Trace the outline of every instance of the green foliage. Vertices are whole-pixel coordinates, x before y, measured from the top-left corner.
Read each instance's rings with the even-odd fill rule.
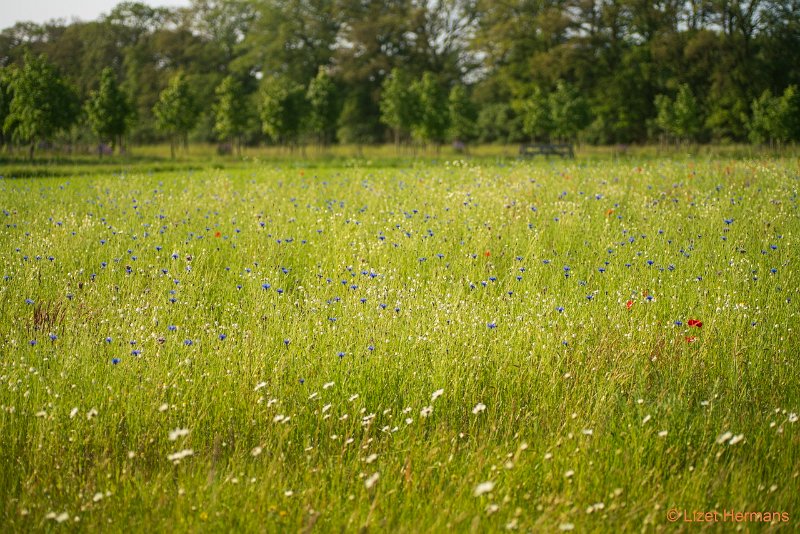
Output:
[[[575,87],[559,79],[554,90],[548,97],[550,114],[554,136],[564,140],[575,140],[579,132],[589,124],[590,118],[588,105],[585,98],[581,95]]]
[[[132,108],[126,96],[120,89],[113,69],[107,68],[102,71],[99,89],[91,92],[85,107],[88,121],[94,133],[103,141],[110,141],[115,145],[120,143],[122,136],[126,133],[132,117]]]
[[[375,141],[374,130],[375,124],[365,119],[371,116],[367,113],[365,113],[368,96],[358,91],[353,91],[346,98],[339,116],[337,126],[337,136],[340,141],[344,143],[360,145],[373,142]]]
[[[469,96],[467,89],[464,85],[458,84],[451,89],[448,100],[450,131],[450,139],[465,142],[474,138],[476,134],[476,123],[477,115],[475,107]]]
[[[778,112],[779,113],[780,129],[782,140],[789,141],[800,142],[800,91],[797,86],[793,85],[786,88],[780,100]]]
[[[57,69],[47,61],[46,56],[35,56],[27,54],[23,67],[11,71],[7,87],[13,95],[4,122],[4,131],[18,142],[31,144],[30,154],[33,155],[33,146],[36,141],[50,139],[57,133],[70,127],[76,120],[79,107],[77,97],[72,89],[61,77]]]
[[[296,144],[299,140],[307,108],[307,103],[303,87],[282,76],[271,76],[263,79],[259,95],[259,110],[263,132],[274,142],[284,144]]]
[[[752,102],[752,117],[749,123],[749,137],[752,142],[756,143],[800,141],[800,94],[795,86],[789,86],[780,97],[775,96],[768,90]]]
[[[780,135],[779,120],[779,113],[780,99],[772,95],[771,91],[765,90],[760,97],[754,100],[751,107],[752,115],[748,125],[748,136],[751,142],[763,144],[778,139]]]
[[[10,110],[10,104],[13,96],[10,85],[12,74],[12,69],[8,67],[0,67],[0,144],[4,144],[5,138],[3,126]]]
[[[316,136],[319,143],[328,144],[333,140],[339,112],[337,87],[325,68],[320,67],[316,77],[310,81],[306,92],[306,99],[308,103],[308,129]]]
[[[405,107],[402,96],[424,72],[433,72],[445,94],[454,86],[468,84],[470,97],[487,128],[477,133],[483,140],[523,139],[523,101],[535,85],[559,97],[558,80],[566,82],[568,101],[580,105],[555,106],[552,117],[574,117],[538,130],[537,137],[576,138],[603,143],[647,142],[658,136],[657,94],[673,98],[668,113],[662,104],[661,132],[676,140],[741,142],[749,138],[753,100],[768,89],[780,96],[787,87],[800,85],[800,29],[797,0],[659,2],[551,0],[496,2],[472,0],[361,2],[350,0],[193,0],[188,8],[154,8],[138,2],[124,2],[96,22],[21,23],[0,32],[0,64],[23,66],[25,50],[46,55],[84,102],[108,66],[113,68],[136,113],[137,121],[129,127],[132,142],[158,141],[172,135],[158,129],[153,109],[173,72],[183,71],[191,83],[198,110],[192,137],[208,141],[218,137],[215,90],[226,75],[234,75],[247,96],[257,94],[261,77],[280,76],[308,89],[322,67],[331,77],[341,104],[353,93],[362,124],[338,121],[319,108],[306,125],[322,143],[334,140],[334,123],[350,130],[364,130],[374,140],[384,140],[390,129],[396,141],[433,134],[441,141],[460,128],[441,133],[441,115],[423,129],[417,106],[412,113],[394,111]],[[247,140],[262,141],[266,135],[257,131],[257,105],[248,108]],[[507,126],[488,118],[500,118],[509,102],[514,108]],[[682,102],[679,88],[686,86],[694,97]],[[394,82],[393,72],[403,71],[406,83]]]
[[[492,142],[497,141],[505,143],[510,143],[522,141],[525,137],[524,128],[524,120],[517,115],[510,105],[506,103],[499,103],[495,104],[489,104],[482,107],[478,115],[477,125],[479,140],[483,142]]]
[[[554,131],[554,124],[550,104],[550,99],[548,95],[542,91],[539,87],[535,87],[531,96],[522,103],[523,129],[526,135],[533,140],[548,141],[552,132]]]
[[[173,145],[176,137],[184,138],[184,143],[187,135],[196,124],[198,109],[186,75],[182,72],[178,72],[170,80],[168,87],[161,92],[158,101],[153,108],[157,127],[169,136]]]
[[[697,101],[688,85],[682,84],[679,88],[677,96],[674,100],[665,95],[657,95],[655,99],[655,106],[658,111],[656,122],[660,129],[669,135],[680,140],[693,142],[697,141],[702,131],[703,120]]]
[[[421,113],[419,96],[413,89],[412,82],[407,72],[396,67],[382,84],[380,106],[381,122],[393,129],[396,145],[403,138],[410,134],[415,125],[419,122]]]
[[[235,139],[240,139],[246,129],[249,117],[248,110],[248,102],[241,85],[235,77],[228,75],[215,90],[217,100],[213,108],[215,120],[213,129],[220,139],[228,141]]]
[[[443,89],[433,73],[426,71],[421,79],[411,85],[419,103],[419,116],[413,128],[414,134],[417,138],[425,142],[431,142],[438,145],[444,140],[449,124],[448,99],[447,94]]]

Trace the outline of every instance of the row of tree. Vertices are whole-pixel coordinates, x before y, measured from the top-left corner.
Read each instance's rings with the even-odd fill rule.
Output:
[[[148,142],[170,139],[174,147],[190,138],[208,141],[299,143],[414,141],[439,143],[450,140],[494,142],[579,138],[591,143],[624,143],[660,140],[784,142],[798,139],[796,86],[800,84],[800,0],[506,0],[193,0],[189,8],[165,9],[125,1],[95,22],[20,23],[0,32],[0,108],[5,142],[52,138],[55,132],[74,141],[106,140]],[[47,98],[24,87],[39,77],[52,92]],[[49,122],[33,117],[49,106],[53,107]]]

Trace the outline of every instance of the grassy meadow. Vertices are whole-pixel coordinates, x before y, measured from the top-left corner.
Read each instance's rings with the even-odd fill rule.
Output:
[[[668,511],[786,512],[790,519],[772,521],[771,529],[788,532],[800,527],[800,275],[798,271],[800,162],[796,157],[610,157],[518,161],[487,152],[483,157],[362,161],[347,155],[326,162],[254,157],[236,165],[192,159],[175,164],[62,164],[37,173],[20,160],[0,171],[0,531],[317,532],[671,531],[700,528],[727,531],[738,525],[670,523]],[[766,523],[739,523],[746,530],[763,530]]]

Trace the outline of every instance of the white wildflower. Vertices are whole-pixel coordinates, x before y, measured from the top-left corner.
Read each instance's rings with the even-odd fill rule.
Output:
[[[439,389],[435,391],[434,391],[431,397],[431,400],[434,401],[444,393],[444,389]]]
[[[721,444],[729,440],[733,437],[733,435],[730,431],[726,431],[726,432],[719,436],[716,441],[717,444]]]
[[[475,488],[473,493],[475,497],[478,497],[485,494],[489,493],[493,490],[495,485],[493,481],[487,481],[478,484]]]
[[[189,429],[177,428],[169,432],[169,441],[175,441],[182,437],[186,436],[190,433]]]
[[[158,409],[159,412],[162,413],[168,410],[169,406],[167,403],[164,403],[160,405]]]
[[[185,458],[193,455],[194,451],[191,449],[185,449],[180,451],[173,453],[167,456],[167,459],[176,463]]]
[[[260,382],[255,386],[254,391],[257,391],[263,388],[267,385],[267,383],[262,381],[263,382]]]
[[[378,472],[375,472],[375,473],[366,479],[364,483],[366,488],[367,489],[371,489],[377,482],[380,476]]]
[[[74,407],[70,412],[69,416],[70,418],[71,419],[75,417],[79,411],[80,410],[76,407]]]
[[[254,458],[255,457],[259,456],[262,452],[262,447],[258,446],[257,446],[252,449],[251,454]]]
[[[743,434],[739,434],[739,435],[734,436],[728,441],[729,445],[734,445],[740,442],[744,439],[744,435]]]
[[[433,407],[431,406],[426,406],[421,410],[420,415],[421,417],[425,418],[429,416],[430,416],[433,411]]]
[[[323,389],[327,390],[328,389],[334,386],[336,384],[333,382],[328,382],[324,384],[323,385]]]
[[[477,415],[478,414],[486,410],[486,405],[482,403],[478,402],[472,410],[472,413]]]

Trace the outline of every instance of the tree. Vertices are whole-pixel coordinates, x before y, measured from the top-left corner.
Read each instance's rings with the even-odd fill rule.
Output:
[[[590,120],[587,102],[574,87],[559,79],[554,90],[548,97],[553,133],[556,137],[571,141],[575,139],[578,133],[586,127]]]
[[[524,140],[525,137],[522,119],[509,104],[500,102],[486,105],[481,108],[477,119],[478,139],[482,142],[495,142],[510,143]]]
[[[673,100],[665,95],[657,95],[655,102],[658,113],[656,120],[657,125],[666,133],[678,139],[688,141],[696,141],[701,133],[703,122],[698,103],[691,90],[687,84],[682,84],[679,88],[677,97]]]
[[[9,113],[10,104],[13,96],[10,87],[11,69],[7,67],[0,67],[0,146],[5,144],[6,137],[4,134],[3,125]]]
[[[57,133],[70,127],[74,122],[78,113],[78,100],[73,90],[61,77],[58,71],[49,63],[44,55],[35,56],[26,53],[23,68],[13,70],[10,78],[9,87],[14,96],[10,103],[8,112],[4,122],[4,131],[11,134],[15,141],[29,144],[29,155],[32,160],[36,142],[49,139]]]
[[[465,142],[475,137],[476,132],[476,109],[469,97],[467,89],[464,85],[458,84],[451,89],[448,100],[450,129],[450,138],[456,141]]]
[[[241,154],[241,138],[247,126],[248,121],[247,102],[240,83],[232,76],[227,76],[217,87],[215,91],[217,101],[213,107],[214,119],[214,130],[220,139],[227,141],[236,140],[237,153]]]
[[[339,112],[336,86],[325,68],[320,67],[316,77],[310,81],[305,95],[308,102],[308,122],[309,130],[315,134],[319,144],[326,145],[333,140]]]
[[[263,79],[259,97],[260,104],[259,109],[263,132],[274,142],[284,144],[296,144],[299,140],[306,108],[305,92],[302,86],[285,77],[271,76]]]
[[[424,142],[434,142],[437,146],[444,140],[449,124],[449,117],[447,95],[431,72],[425,72],[422,78],[413,85],[419,104],[419,118],[414,127],[415,135]]]
[[[765,90],[760,97],[756,99],[752,102],[751,109],[752,114],[748,126],[748,136],[751,142],[762,144],[767,142],[771,143],[779,137],[778,119],[779,111],[780,99],[772,95],[771,91]]]
[[[154,106],[153,111],[156,121],[157,128],[169,136],[171,152],[171,156],[174,160],[176,140],[182,139],[185,147],[188,143],[187,135],[197,122],[197,108],[186,77],[183,72],[179,72],[171,78],[168,86],[160,93],[158,102]]]
[[[538,140],[549,141],[550,136],[554,129],[550,106],[549,97],[539,87],[535,87],[532,95],[524,101],[522,108],[523,116],[523,129],[525,134],[529,136],[531,140]]]
[[[99,89],[91,92],[85,108],[90,126],[101,142],[110,140],[113,148],[121,146],[121,141],[128,128],[132,114],[132,108],[125,94],[120,90],[114,71],[109,67],[102,71]],[[98,152],[102,155],[102,149]]]
[[[800,93],[797,86],[793,85],[786,88],[780,100],[778,108],[779,131],[783,141],[800,141]]]
[[[410,134],[412,129],[418,121],[419,109],[418,95],[413,90],[411,81],[407,73],[402,69],[394,68],[389,76],[383,82],[380,102],[381,122],[392,129],[396,147],[399,147],[401,139]]]

